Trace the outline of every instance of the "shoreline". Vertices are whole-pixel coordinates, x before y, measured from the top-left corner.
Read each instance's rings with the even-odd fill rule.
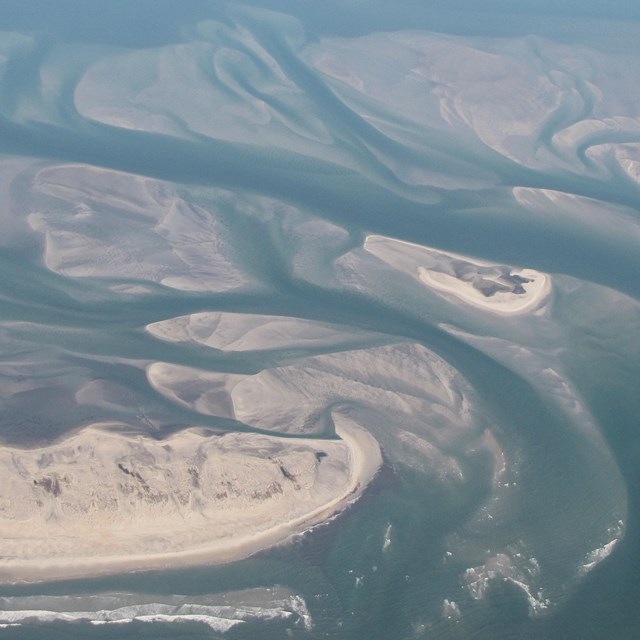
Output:
[[[365,488],[377,473],[382,464],[382,455],[377,441],[364,429],[342,416],[335,416],[336,434],[341,438],[340,445],[346,447],[349,464],[348,481],[335,496],[300,515],[294,514],[284,522],[241,535],[227,535],[215,540],[215,531],[211,531],[213,540],[185,549],[179,549],[158,553],[145,553],[141,549],[136,553],[75,556],[21,558],[14,561],[0,559],[0,584],[39,583],[62,580],[85,579],[120,573],[127,573],[166,569],[176,569],[205,564],[210,565],[224,564],[246,558],[258,552],[284,543],[294,536],[302,534],[336,515],[360,497]],[[144,544],[144,532],[135,532],[135,526],[131,541]],[[288,444],[299,439],[287,438]],[[299,440],[308,445],[310,441],[306,439]],[[318,441],[324,445],[332,441]]]

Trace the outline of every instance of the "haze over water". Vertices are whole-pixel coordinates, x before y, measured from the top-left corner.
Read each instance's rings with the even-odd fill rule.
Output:
[[[638,522],[640,331],[640,84],[638,7],[632,4],[508,2],[384,4],[376,1],[219,3],[127,2],[5,2],[0,10],[0,190],[0,406],[2,452],[46,449],[95,423],[119,423],[121,432],[163,441],[196,425],[212,431],[335,440],[338,420],[353,420],[379,441],[385,463],[362,497],[330,521],[287,543],[237,562],[0,587],[0,636],[10,638],[171,638],[500,639],[635,638],[640,631]],[[500,295],[478,294],[483,286],[519,291],[517,272],[549,287],[516,314],[491,306]],[[0,515],[10,521],[12,496],[0,489]]]

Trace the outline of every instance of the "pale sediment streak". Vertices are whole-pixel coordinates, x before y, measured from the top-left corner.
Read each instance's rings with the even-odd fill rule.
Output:
[[[190,343],[230,352],[290,349],[308,349],[337,350],[353,344],[389,340],[380,334],[327,323],[283,316],[273,316],[258,314],[246,314],[222,312],[204,312],[166,320],[147,325],[146,330],[155,337],[169,342]]]
[[[540,220],[543,224],[559,229],[568,227],[576,233],[590,232],[596,235],[600,241],[616,247],[618,251],[640,252],[640,222],[636,211],[630,207],[618,205],[595,199],[553,190],[517,187],[513,189],[514,200],[526,210],[526,214]]]
[[[554,325],[540,326],[543,341],[535,340],[536,346],[510,342],[504,338],[470,335],[448,325],[447,330],[488,354],[527,380],[563,420],[564,434],[576,434],[570,454],[580,472],[574,472],[575,479],[565,478],[556,488],[557,492],[566,491],[567,495],[556,508],[555,521],[559,531],[580,531],[580,536],[551,535],[551,543],[545,536],[526,545],[512,544],[502,554],[489,554],[482,565],[469,568],[464,574],[465,583],[474,599],[482,599],[494,582],[505,580],[522,589],[529,602],[530,614],[537,616],[554,607],[576,589],[582,577],[611,555],[627,530],[628,503],[627,490],[616,460],[585,400],[571,382],[568,373],[563,370],[564,334]],[[509,500],[515,508],[516,498],[523,502],[537,480],[535,472],[523,489],[523,474],[513,460],[507,457],[494,480],[495,492],[483,512],[467,525],[467,532],[474,531],[481,540],[481,532],[487,521],[499,517],[506,521]],[[596,299],[608,302],[607,308],[616,307],[629,320],[630,303],[618,292],[609,292],[610,298],[601,295]],[[572,310],[580,312],[573,322],[588,322],[590,313],[598,316],[603,311],[594,305],[594,298],[589,298],[584,310],[579,303],[579,295]],[[560,278],[556,285],[560,290],[569,291],[574,285]],[[526,509],[527,517],[535,518],[536,504],[529,503]],[[551,455],[547,452],[540,463],[547,464]],[[568,464],[561,455],[558,464]],[[548,514],[552,510],[547,502]]]

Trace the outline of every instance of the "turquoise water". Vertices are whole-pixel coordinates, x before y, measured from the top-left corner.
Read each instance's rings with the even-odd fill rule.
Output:
[[[191,313],[221,311],[293,316],[379,332],[389,341],[423,344],[463,376],[473,408],[473,428],[488,427],[506,458],[506,481],[493,480],[501,461],[471,438],[454,442],[446,452],[460,464],[460,478],[438,469],[413,465],[389,445],[384,467],[360,501],[335,519],[286,545],[227,566],[150,572],[40,585],[0,587],[1,609],[37,611],[0,630],[6,638],[299,638],[586,639],[637,637],[638,558],[640,321],[639,183],[609,158],[598,164],[586,151],[603,144],[634,145],[640,140],[635,124],[586,133],[562,162],[553,136],[576,121],[628,115],[625,95],[637,78],[633,66],[621,66],[607,88],[610,113],[586,86],[600,78],[594,70],[601,56],[637,55],[638,6],[625,2],[605,11],[599,3],[493,3],[478,11],[476,2],[386,5],[380,2],[213,4],[138,1],[134,3],[4,2],[0,112],[3,206],[0,244],[1,436],[8,446],[32,447],[99,420],[118,420],[160,437],[194,424],[233,430],[253,430],[253,425],[203,414],[172,402],[150,387],[145,363],[158,361],[223,372],[249,374],[323,353],[323,348],[230,353],[158,341],[143,331],[146,324]],[[508,156],[462,126],[446,128],[416,95],[363,95],[312,66],[312,47],[329,50],[335,36],[351,44],[371,36],[363,55],[371,88],[378,75],[388,84],[430,58],[395,59],[377,32],[399,32],[419,38],[443,37],[516,58],[550,78],[540,50],[581,98],[539,121],[529,148],[515,147]],[[43,168],[69,164],[123,172],[134,186],[141,177],[159,181],[192,205],[214,210],[223,224],[232,262],[252,278],[250,286],[224,291],[185,291],[164,286],[142,271],[123,274],[101,258],[102,247],[146,241],[147,227],[120,202],[95,203],[88,194],[50,195],[37,180]],[[551,307],[541,316],[496,317],[440,298],[405,276],[362,258],[361,246],[367,234],[379,234],[498,263],[536,269],[551,274],[555,286]],[[243,590],[259,590],[259,609],[267,609],[276,586],[302,598],[313,624],[305,626],[299,614],[269,620],[260,614],[222,634],[199,621],[155,618],[102,626],[40,612],[96,611],[128,606],[139,619],[145,602],[245,604]],[[202,110],[197,84],[178,85],[187,73],[172,56],[165,61],[163,86],[177,100],[157,99],[108,70],[125,55],[127,74],[153,77],[147,66],[166,49],[194,41],[244,54],[240,61],[198,59],[206,80],[225,89],[212,112],[231,123],[218,129],[181,109],[192,102]],[[157,114],[180,112],[169,131],[144,119],[134,129],[103,117],[97,108],[111,101]],[[512,187],[550,190],[583,198],[529,209],[512,195]],[[266,103],[278,117],[259,128],[238,116],[249,97]],[[50,239],[62,230],[85,233],[88,255],[67,255],[68,235],[54,256]],[[109,402],[78,403],[77,391],[92,381],[113,385]],[[356,256],[364,284],[357,288],[337,267],[345,256]],[[91,228],[70,217],[80,203],[97,209],[101,221]],[[571,74],[560,45],[587,64]],[[474,590],[469,575],[483,565],[487,586]],[[310,221],[327,223],[318,240],[302,225]],[[404,112],[414,98],[425,113]],[[382,419],[361,408],[377,429]],[[142,263],[162,249],[152,244]],[[422,171],[430,172],[423,182],[410,178]],[[145,287],[126,293],[118,285]],[[296,211],[289,221],[281,205]],[[42,227],[28,225],[39,214]]]

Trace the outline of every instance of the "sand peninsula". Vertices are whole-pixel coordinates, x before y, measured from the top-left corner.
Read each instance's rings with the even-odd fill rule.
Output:
[[[392,267],[406,272],[438,294],[457,299],[480,309],[503,315],[517,315],[541,310],[551,296],[552,288],[550,276],[532,269],[520,269],[505,265],[499,265],[468,257],[382,236],[370,235],[365,240],[364,249]]]
[[[0,452],[4,497],[0,503],[0,536],[4,544],[0,564],[0,583],[39,582],[123,572],[230,562],[282,542],[333,516],[358,497],[383,463],[379,445],[371,435],[345,416],[334,413],[336,440],[283,437],[241,432],[213,435],[198,429],[184,430],[164,440],[123,434],[123,425],[113,423],[93,425],[60,442],[37,449],[3,448]]]

